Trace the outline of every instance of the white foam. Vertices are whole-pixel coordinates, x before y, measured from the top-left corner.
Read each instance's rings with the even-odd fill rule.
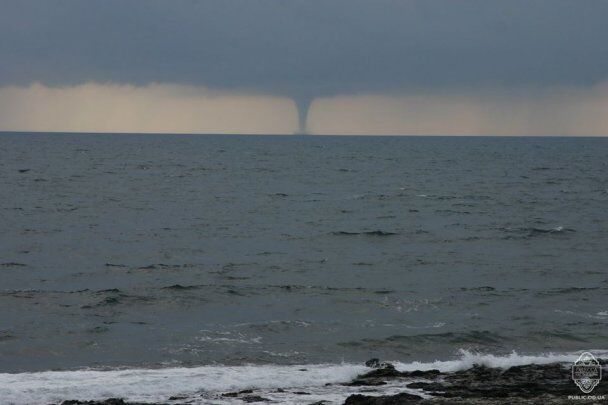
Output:
[[[393,363],[398,370],[403,371],[412,371],[419,370],[423,371],[435,369],[445,372],[454,372],[471,368],[474,364],[490,367],[501,368],[506,369],[510,367],[531,364],[570,363],[576,361],[580,353],[576,352],[570,353],[550,353],[535,355],[521,355],[514,351],[507,355],[502,356],[490,354],[482,354],[460,349],[460,357],[454,360],[425,362],[417,362],[405,363],[397,362]],[[604,350],[590,351],[597,357],[608,357],[608,351]]]
[[[133,369],[101,371],[97,370],[53,371],[30,373],[0,374],[0,396],[2,404],[23,405],[44,405],[68,399],[91,400],[102,400],[111,397],[119,397],[129,401],[152,402],[166,402],[170,396],[186,395],[196,399],[197,403],[227,403],[233,401],[219,396],[222,392],[256,389],[256,393],[282,403],[301,403],[302,398],[309,402],[326,399],[341,402],[350,394],[356,392],[357,387],[346,387],[338,385],[328,386],[324,384],[346,382],[370,369],[360,364],[319,364],[287,366],[272,365],[208,366],[188,368]],[[573,363],[580,353],[551,353],[535,355],[521,355],[515,352],[503,356],[477,353],[461,350],[458,358],[451,360],[406,363],[392,362],[399,371],[429,370],[437,369],[443,372],[452,372],[470,368],[475,364],[503,368],[528,364]],[[403,384],[393,385],[383,386],[381,394],[404,391]],[[608,358],[608,350],[589,350],[597,357]],[[304,398],[288,391],[306,391],[312,394]],[[275,393],[276,388],[286,389],[287,393]],[[236,398],[234,403],[243,403]]]
[[[204,391],[219,392],[242,390],[250,388],[270,388],[309,387],[322,386],[327,383],[346,382],[368,369],[362,365],[343,364],[339,365],[314,365],[292,366],[261,365],[257,366],[207,366],[190,368],[135,369],[103,371],[93,370],[61,371],[52,371],[32,373],[0,374],[0,397],[4,404],[47,404],[68,399],[91,400],[100,400],[112,397],[118,397],[134,401],[166,401],[170,396],[182,394],[191,395]]]

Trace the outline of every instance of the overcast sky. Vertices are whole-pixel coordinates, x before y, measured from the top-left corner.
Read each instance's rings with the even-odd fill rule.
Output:
[[[259,97],[258,109],[277,109],[273,103],[283,102],[285,107],[262,123],[222,128],[209,115],[209,128],[199,119],[191,132],[290,132],[298,127],[293,103],[314,100],[308,119],[313,132],[358,132],[354,121],[340,129],[327,113],[341,110],[340,121],[348,116],[348,105],[353,117],[392,110],[393,118],[384,113],[381,122],[391,128],[387,133],[416,133],[434,130],[433,126],[410,125],[403,117],[416,110],[416,120],[435,117],[443,133],[478,132],[510,133],[503,123],[492,124],[492,109],[482,113],[477,106],[473,114],[484,114],[485,125],[451,126],[457,105],[493,105],[507,112],[519,103],[546,108],[557,99],[574,120],[593,120],[598,126],[586,129],[589,134],[608,134],[606,102],[608,95],[604,83],[608,78],[608,0],[597,0],[245,0],[0,0],[0,129],[45,129],[44,123],[20,122],[15,118],[50,108],[48,102],[38,97],[41,85],[49,91],[63,89],[59,96],[73,97],[68,92],[109,86],[103,94],[114,99],[90,96],[107,105],[118,99],[127,102],[133,86],[159,103],[158,85],[178,87],[183,97],[212,100],[221,94],[228,115],[236,113],[228,98]],[[537,132],[555,132],[555,120],[544,126],[537,118],[532,128]],[[525,131],[528,118],[512,114],[522,124],[512,130]],[[85,129],[94,129],[104,118],[92,117]],[[187,132],[183,117],[166,116],[170,119],[182,119],[175,132]],[[588,103],[591,109],[583,110],[567,101]],[[1,122],[10,109],[10,126]],[[448,108],[450,118],[436,115]],[[120,130],[121,124],[117,124],[108,130]],[[147,114],[139,105],[138,114]]]

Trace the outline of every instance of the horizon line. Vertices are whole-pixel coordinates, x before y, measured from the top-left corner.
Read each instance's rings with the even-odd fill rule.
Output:
[[[4,130],[0,130],[0,135],[20,134],[23,135],[49,134],[78,135],[154,135],[187,136],[242,136],[251,137],[256,136],[293,137],[354,137],[435,137],[476,138],[480,137],[489,138],[607,138],[608,134],[600,135],[590,135],[586,134],[576,135],[540,135],[536,134],[532,135],[520,134],[507,135],[487,134],[480,135],[476,134],[375,134],[337,134],[325,133],[321,134],[299,133],[223,133],[203,132],[199,133],[181,132],[171,133],[173,132],[100,132],[78,131],[30,131],[22,130],[18,131]]]

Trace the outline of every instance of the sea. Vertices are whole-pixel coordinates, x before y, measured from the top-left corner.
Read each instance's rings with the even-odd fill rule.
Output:
[[[369,369],[363,363],[371,357],[394,363],[399,370],[459,370],[479,364],[501,367],[521,364],[575,361],[581,352],[604,353],[608,346],[608,138],[567,137],[419,137],[4,133],[0,135],[0,399],[3,404],[48,404],[70,399],[90,400],[118,397],[133,401],[173,403],[181,398],[197,404],[244,403],[221,393],[256,388],[267,398],[280,403],[339,403],[359,388],[338,385]],[[378,393],[397,389],[389,384]]]

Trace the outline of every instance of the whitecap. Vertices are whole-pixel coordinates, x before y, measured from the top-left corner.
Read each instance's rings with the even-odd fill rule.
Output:
[[[152,369],[139,369],[52,371],[29,373],[0,373],[0,396],[5,404],[20,405],[43,405],[60,402],[67,399],[88,400],[102,400],[112,397],[119,397],[129,401],[150,402],[166,402],[170,396],[186,396],[191,404],[226,403],[243,403],[239,398],[230,399],[220,396],[224,392],[255,389],[255,393],[276,402],[287,404],[300,404],[303,398],[296,393],[303,390],[310,394],[305,397],[307,402],[326,400],[341,403],[349,395],[357,392],[358,388],[338,384],[350,381],[358,375],[371,370],[363,364],[337,364],[291,365],[262,365],[179,367]],[[392,362],[399,371],[431,370],[436,369],[447,373],[471,368],[474,364],[506,369],[510,367],[528,364],[573,363],[580,353],[553,353],[524,355],[514,352],[504,355],[484,354],[461,350],[456,359],[425,362]],[[405,389],[402,381],[396,381],[381,387],[374,395],[389,395],[404,391],[424,396],[423,392]],[[589,350],[597,357],[608,358],[608,350]],[[276,391],[280,387],[285,391]]]
[[[575,361],[581,353],[548,353],[529,355],[523,355],[513,351],[506,355],[483,354],[461,349],[459,351],[460,357],[454,360],[425,362],[419,362],[403,363],[399,362],[393,363],[399,371],[412,371],[419,370],[423,371],[436,369],[442,372],[453,372],[470,368],[474,365],[481,365],[489,367],[500,368],[506,369],[510,367],[531,364],[570,363]],[[597,357],[608,357],[608,350],[590,350]]]
[[[32,405],[57,403],[67,399],[90,400],[102,400],[111,397],[119,397],[130,401],[153,402],[162,402],[174,395],[186,395],[198,398],[201,393],[217,393],[255,388],[259,389],[294,388],[306,389],[317,387],[322,387],[326,384],[346,382],[369,369],[363,365],[343,364],[283,366],[273,365],[216,366],[207,366],[188,368],[136,369],[101,371],[88,369],[72,371],[51,371],[31,373],[0,374],[0,396],[4,404],[23,405],[27,404]]]

